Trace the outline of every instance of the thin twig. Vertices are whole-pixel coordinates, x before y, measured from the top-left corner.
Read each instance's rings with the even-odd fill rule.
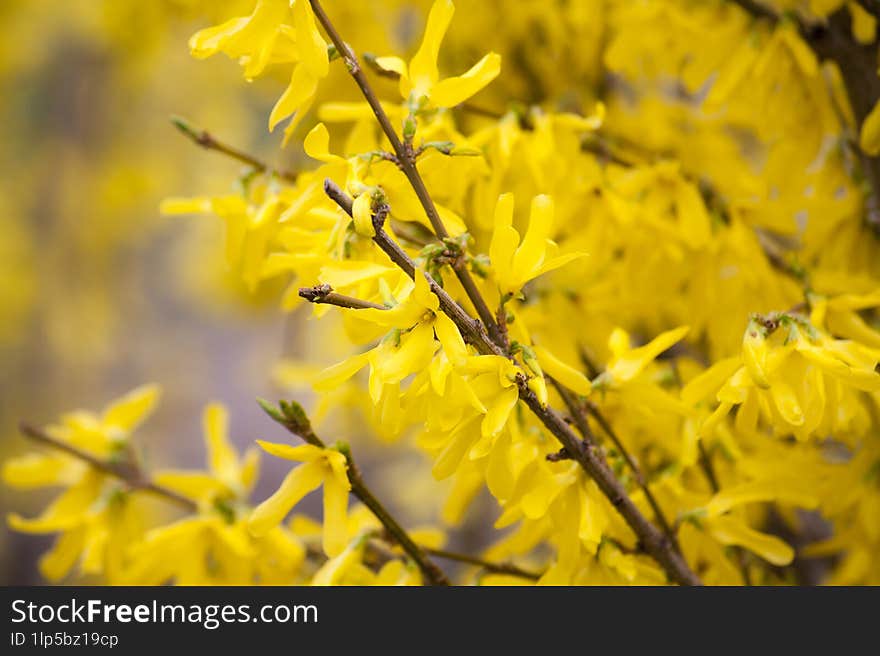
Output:
[[[606,433],[631,470],[637,484],[642,491],[652,510],[656,519],[669,540],[673,543],[677,551],[681,552],[676,536],[659,503],[650,488],[638,464],[623,444],[609,423],[595,405],[587,402],[586,410],[590,412]],[[576,425],[586,441],[596,445],[595,437],[586,418],[584,405],[566,388],[553,378],[544,376],[550,380],[569,410]]]
[[[646,552],[660,564],[674,582],[685,585],[701,585],[700,580],[676,550],[673,543],[645,517],[629,497],[625,489],[605,463],[601,455],[592,445],[583,443],[555,410],[543,404],[529,386],[527,376],[519,374],[516,381],[520,398],[556,438],[571,457],[578,462],[633,530]],[[488,337],[481,324],[469,316],[429,274],[425,273],[425,277],[440,302],[440,309],[452,319],[467,342],[471,344],[482,354],[505,355],[499,346]],[[414,262],[381,228],[389,210],[386,206],[379,209],[374,217],[375,236],[372,240],[408,275],[414,279],[416,268]],[[353,200],[329,178],[324,185],[326,194],[351,216]]]
[[[480,567],[486,572],[513,576],[536,581],[541,578],[542,574],[525,569],[508,562],[493,562],[468,554],[453,551],[422,546],[424,552],[436,558],[438,558],[473,565]],[[370,551],[375,555],[379,565],[396,559],[400,556],[388,547],[388,536],[383,532],[377,532],[374,539],[367,543]],[[326,559],[320,549],[316,547],[313,555],[317,560]]]
[[[450,237],[432,199],[418,170],[413,150],[401,141],[364,73],[354,52],[343,40],[325,12],[318,0],[310,0],[314,14],[337,49],[345,63],[349,72],[370,106],[380,126],[391,144],[398,161],[399,167],[407,178],[422,206],[437,237],[442,240]],[[492,313],[479,291],[474,280],[466,266],[459,265],[451,267],[492,338],[497,343],[501,343],[499,331]]]
[[[304,287],[299,289],[299,296],[315,304],[327,304],[349,309],[375,309],[384,310],[389,309],[384,306],[379,304],[334,292],[331,286],[327,284],[323,284],[312,287]]]
[[[198,507],[196,502],[179,494],[171,489],[158,485],[145,476],[139,467],[130,462],[124,462],[116,463],[103,460],[94,455],[53,437],[44,431],[22,421],[19,427],[21,433],[30,439],[58,450],[85,462],[96,470],[124,481],[132,490],[148,492],[165,498],[191,511],[196,511]]]
[[[414,541],[366,485],[349,449],[343,446],[339,451],[344,454],[347,462],[347,473],[352,492],[377,518],[391,537],[409,556],[418,566],[428,582],[434,585],[449,585],[449,581],[442,571]],[[281,403],[281,411],[270,404],[260,401],[261,405],[270,417],[289,431],[309,444],[323,449],[327,446],[316,434],[304,412],[297,405]],[[289,411],[295,407],[295,412]]]
[[[425,551],[429,554],[438,558],[469,564],[477,566],[490,573],[504,574],[532,580],[536,580],[540,579],[542,574],[524,569],[511,563],[497,563],[484,560],[480,558],[447,550],[430,548],[425,547]]]
[[[502,349],[490,339],[480,322],[473,319],[464,310],[427,272],[425,276],[433,293],[439,298],[441,310],[453,319],[465,340],[476,348],[480,353],[504,356]],[[387,205],[379,208],[374,217],[375,235],[372,239],[392,261],[411,278],[414,278],[417,268],[415,263],[389,235],[384,229],[383,225],[388,213]],[[351,217],[353,212],[353,200],[332,180],[326,179],[324,183],[325,193]]]
[[[218,140],[206,130],[199,130],[190,125],[186,120],[175,116],[171,120],[175,127],[183,134],[189,138],[196,144],[206,149],[220,153],[232,158],[252,168],[258,173],[272,172],[278,176],[288,181],[295,182],[298,174],[286,170],[272,168],[264,162],[249,154],[226,144]]]

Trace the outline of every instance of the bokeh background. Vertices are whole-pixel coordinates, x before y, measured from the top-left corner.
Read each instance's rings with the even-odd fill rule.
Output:
[[[106,402],[145,382],[158,382],[164,389],[160,408],[136,436],[148,467],[199,467],[203,462],[200,413],[206,402],[221,401],[230,409],[232,437],[242,449],[258,437],[282,437],[253,402],[256,396],[276,398],[283,393],[272,381],[272,370],[283,355],[309,351],[304,313],[283,314],[278,303],[280,289],[269,284],[251,295],[228,269],[223,258],[223,225],[213,218],[163,217],[158,210],[163,197],[229,193],[241,173],[240,164],[197,147],[173,129],[169,116],[178,115],[276,166],[296,169],[304,157],[295,145],[282,150],[280,134],[268,134],[265,121],[285,82],[281,75],[245,84],[236,63],[220,57],[201,62],[190,57],[187,41],[196,30],[251,11],[253,0],[3,0],[0,4],[0,162],[0,460],[27,447],[16,426],[23,420],[42,425],[73,409],[99,410]],[[342,24],[367,21],[377,26],[370,47],[406,47],[419,36],[429,2],[343,3]],[[53,538],[11,533],[4,521],[0,523],[0,584],[39,584],[36,560]],[[358,452],[378,490],[392,490],[401,479],[431,481],[414,475],[424,464],[403,454],[365,445]],[[52,491],[15,491],[0,485],[0,516],[12,510],[33,516],[45,504]],[[283,463],[266,458],[256,498],[266,498],[283,474]],[[430,518],[437,510],[418,501],[425,496],[411,489],[407,507],[397,509],[412,521]],[[355,90],[339,72],[327,85],[335,97],[355,99]]]
[[[164,197],[229,194],[243,171],[238,163],[196,146],[171,127],[174,114],[275,166],[293,170],[309,164],[301,150],[301,133],[282,149],[280,133],[268,134],[266,120],[291,71],[284,69],[247,84],[237,63],[220,56],[199,62],[190,56],[187,41],[196,30],[251,12],[255,0],[0,0],[0,431],[0,459],[25,449],[17,422],[49,423],[63,412],[79,408],[94,410],[140,384],[156,381],[165,389],[159,410],[135,436],[148,467],[198,467],[203,461],[200,413],[206,402],[219,401],[229,407],[233,440],[243,449],[256,438],[284,439],[253,400],[292,395],[310,405],[308,391],[280,388],[278,362],[298,355],[315,364],[330,364],[333,322],[322,319],[320,340],[307,311],[281,312],[281,280],[249,293],[223,260],[223,224],[213,217],[163,217],[158,210]],[[462,0],[441,54],[443,70],[464,71],[490,49],[502,54],[502,75],[476,99],[484,109],[503,113],[511,100],[589,115],[600,98],[608,108],[602,135],[678,161],[684,173],[709,185],[746,214],[749,225],[798,245],[805,264],[840,263],[842,270],[880,276],[875,240],[866,228],[851,162],[837,154],[841,128],[826,88],[805,87],[794,55],[766,32],[769,72],[759,85],[744,75],[721,106],[705,112],[703,102],[736,43],[751,23],[746,14],[730,14],[710,40],[700,28],[710,18],[684,22],[655,9],[664,3],[556,0],[555,11],[547,11],[548,0],[481,0],[478,7]],[[444,496],[420,457],[365,436],[363,417],[330,414],[326,439],[351,441],[372,485],[409,526],[437,519]],[[334,21],[358,52],[410,54],[420,39],[430,0],[326,0]],[[39,583],[35,561],[51,539],[13,534],[0,521],[0,583]],[[495,513],[491,504],[477,502],[453,536],[453,547],[471,553],[485,544]],[[49,498],[41,492],[19,492],[0,486],[0,513],[35,514]],[[357,91],[341,66],[334,66],[317,100],[357,100]],[[274,490],[285,465],[266,457],[257,500]],[[727,346],[738,344],[743,328],[719,315],[711,329]],[[751,309],[748,289],[733,279],[723,288],[730,304]],[[380,96],[395,97],[395,81],[374,79]],[[719,4],[694,0],[687,7],[710,14]],[[807,6],[803,0],[776,0],[779,10]],[[830,70],[809,84],[835,80]],[[824,168],[811,165],[819,153],[828,160]],[[300,132],[315,123],[307,117]]]

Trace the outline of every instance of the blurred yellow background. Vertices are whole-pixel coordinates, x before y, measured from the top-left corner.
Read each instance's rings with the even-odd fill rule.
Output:
[[[253,0],[4,0],[0,5],[0,92],[0,139],[3,164],[0,191],[0,460],[26,447],[17,427],[22,420],[43,426],[73,408],[99,410],[106,402],[145,382],[158,382],[164,390],[160,408],[136,436],[148,468],[198,465],[204,461],[200,416],[206,402],[221,401],[230,409],[232,437],[241,446],[276,432],[253,400],[258,396],[277,398],[282,392],[273,386],[270,373],[282,354],[307,349],[302,313],[285,315],[278,309],[279,288],[268,285],[252,296],[223,261],[223,224],[210,218],[161,217],[158,207],[163,197],[228,193],[244,170],[239,163],[199,148],[176,131],[169,120],[175,114],[275,166],[295,169],[304,157],[298,144],[281,150],[281,133],[268,134],[265,121],[285,81],[279,77],[243,84],[238,65],[220,57],[201,62],[191,57],[187,41],[196,30],[251,11]],[[386,26],[369,34],[371,49],[404,48],[417,38],[429,3],[388,1],[381,3],[346,3],[336,8],[344,24]],[[40,584],[36,560],[52,539],[10,532],[5,521],[0,522],[0,584]],[[380,453],[359,453],[381,489],[392,489],[401,476],[416,480],[411,473],[424,465],[396,452],[393,460]],[[50,497],[43,491],[16,491],[0,485],[0,513],[34,514]],[[266,458],[256,499],[270,494],[282,474],[284,465]],[[357,91],[340,69],[327,86],[335,98],[355,99]],[[476,539],[465,526],[461,540]],[[429,511],[416,509],[413,519]]]
[[[199,62],[190,57],[186,40],[196,30],[247,5],[186,0],[121,1],[117,0],[6,0],[0,4],[0,46],[0,139],[3,162],[0,184],[0,458],[24,447],[16,425],[23,419],[42,424],[73,408],[93,408],[145,381],[161,382],[165,392],[159,411],[140,436],[148,463],[197,463],[203,460],[199,418],[202,405],[215,398],[230,406],[234,432],[240,439],[261,413],[252,400],[257,394],[272,395],[267,373],[284,347],[285,320],[273,302],[247,296],[232,275],[226,276],[222,256],[222,227],[219,222],[160,217],[158,208],[161,198],[174,194],[226,192],[241,166],[194,146],[173,129],[168,116],[179,113],[244,147],[277,158],[277,136],[267,135],[263,118],[274,100],[274,84],[243,86],[237,66],[221,59]],[[3,522],[0,531],[0,583],[36,583],[35,561],[46,540],[12,534]],[[29,513],[46,501],[39,492],[16,492],[4,487],[0,489],[1,514],[13,507]]]

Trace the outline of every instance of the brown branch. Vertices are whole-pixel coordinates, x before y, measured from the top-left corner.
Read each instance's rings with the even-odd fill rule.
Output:
[[[299,296],[315,304],[327,304],[349,309],[375,309],[384,310],[389,309],[384,306],[379,304],[334,292],[331,286],[327,284],[323,284],[312,287],[304,287],[299,289]]]
[[[414,541],[366,485],[347,445],[339,445],[339,450],[346,457],[348,478],[351,485],[351,491],[374,515],[381,523],[389,535],[409,556],[418,566],[429,583],[433,585],[449,585],[449,581],[442,571]],[[280,409],[265,401],[259,400],[260,405],[272,419],[309,444],[323,449],[327,447],[314,431],[305,413],[298,404],[281,402]]]
[[[453,551],[422,546],[425,553],[438,558],[481,567],[485,572],[503,574],[533,580],[541,579],[542,574],[524,569],[508,562],[494,562],[485,560],[478,557]],[[399,558],[399,554],[395,553],[387,546],[388,538],[387,534],[378,531],[371,540],[367,543],[369,550],[376,556],[377,564],[381,566],[386,563]],[[317,560],[327,560],[319,548],[315,547],[310,551],[310,555]]]
[[[672,581],[685,585],[701,585],[700,581],[677,551],[672,542],[645,517],[628,496],[625,489],[605,463],[603,458],[592,445],[584,444],[555,410],[542,404],[535,393],[529,388],[527,376],[519,374],[516,381],[520,398],[556,438],[572,459],[578,462],[632,529],[647,553],[663,567]],[[474,346],[479,353],[506,356],[500,347],[490,339],[479,322],[470,317],[427,272],[424,276],[440,302],[440,309],[452,319],[466,341]],[[414,262],[387,234],[382,227],[389,209],[384,205],[374,215],[375,243],[412,279],[416,270]],[[325,182],[325,192],[347,213],[351,215],[353,200],[328,178]]]
[[[473,319],[465,311],[430,275],[424,274],[432,292],[438,297],[441,310],[453,319],[465,340],[476,348],[480,353],[504,356],[502,349],[490,339],[480,322]],[[387,205],[379,208],[374,217],[375,235],[372,239],[389,258],[395,264],[411,278],[415,278],[416,264],[388,234],[384,229],[383,225],[389,211]],[[351,217],[353,201],[333,180],[326,179],[324,185],[325,193]]]
[[[480,558],[443,549],[425,548],[426,552],[435,557],[467,564],[478,566],[487,572],[508,575],[533,580],[537,580],[541,578],[542,574],[521,568],[511,563],[497,563],[484,560]]]
[[[609,423],[594,404],[586,403],[586,409],[596,420],[606,433],[633,473],[636,483],[642,491],[653,511],[655,518],[660,525],[668,540],[672,542],[678,552],[681,552],[676,536],[659,503],[650,488],[638,464],[623,444]],[[592,444],[598,453],[597,443],[587,420],[584,405],[566,388],[553,378],[544,376],[550,380],[569,410],[575,423],[582,435],[585,442]]]
[[[226,144],[218,140],[206,130],[199,130],[190,125],[186,120],[176,116],[171,119],[174,126],[197,145],[209,150],[223,154],[252,168],[258,173],[272,172],[278,176],[290,182],[295,182],[298,174],[285,170],[272,168],[264,162],[249,154]]]
[[[410,144],[405,144],[401,141],[364,73],[354,52],[343,40],[325,12],[318,0],[310,0],[313,12],[345,62],[348,70],[373,112],[383,131],[391,144],[398,161],[399,167],[406,177],[418,198],[437,237],[442,240],[449,237],[448,233],[421,176],[418,171],[413,149]],[[464,266],[453,266],[453,270],[469,299],[495,342],[500,344],[500,334],[492,313],[479,291],[469,270]]]
[[[153,482],[132,462],[122,462],[118,463],[105,461],[88,452],[53,437],[44,431],[26,423],[22,422],[19,427],[21,433],[29,439],[65,453],[86,463],[96,470],[119,479],[126,483],[131,490],[148,492],[165,498],[191,511],[195,512],[198,508],[196,502],[179,494],[171,489],[159,485]]]

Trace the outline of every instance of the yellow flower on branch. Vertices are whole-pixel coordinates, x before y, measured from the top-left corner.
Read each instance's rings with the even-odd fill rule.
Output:
[[[263,73],[268,65],[280,63],[294,64],[291,81],[272,109],[269,119],[269,131],[287,117],[294,116],[284,133],[287,141],[298,123],[311,106],[318,89],[318,83],[329,74],[328,48],[316,25],[315,18],[307,0],[259,0],[250,16],[234,18],[220,25],[199,31],[189,39],[192,55],[202,59],[221,52],[239,60],[243,66],[245,77],[251,79]]]
[[[2,474],[4,482],[10,486],[26,489],[61,485],[65,488],[38,517],[29,519],[12,512],[8,517],[9,526],[16,531],[37,534],[58,533],[55,546],[41,557],[40,570],[47,579],[54,582],[66,576],[78,561],[83,574],[101,574],[112,582],[121,582],[127,563],[125,552],[128,544],[138,539],[143,530],[143,510],[138,501],[117,479],[66,453],[30,453],[4,462]],[[76,448],[101,461],[127,460],[131,457],[129,440],[132,433],[153,410],[160,394],[159,386],[145,384],[110,404],[100,413],[78,411],[64,415],[60,424],[46,428],[47,436]]]
[[[523,286],[530,280],[586,255],[582,252],[556,256],[557,246],[549,237],[554,227],[554,202],[548,195],[535,196],[532,201],[528,229],[521,241],[519,232],[513,227],[514,199],[510,193],[500,195],[495,210],[494,227],[489,254],[495,279],[502,294],[519,294]]]
[[[463,75],[441,79],[437,62],[440,47],[454,13],[454,6],[451,0],[435,0],[430,11],[421,46],[408,65],[398,57],[389,56],[376,58],[376,63],[383,69],[400,75],[400,92],[414,110],[420,109],[427,105],[436,108],[447,108],[460,104],[487,86],[500,73],[501,57],[496,53],[489,53]]]
[[[268,453],[280,458],[305,463],[292,469],[275,493],[254,509],[248,521],[249,530],[256,536],[264,535],[279,524],[293,507],[307,494],[324,484],[323,549],[329,557],[338,556],[347,546],[347,516],[348,496],[351,486],[348,478],[346,457],[339,451],[331,448],[322,448],[309,444],[296,446],[258,441],[259,445]]]

